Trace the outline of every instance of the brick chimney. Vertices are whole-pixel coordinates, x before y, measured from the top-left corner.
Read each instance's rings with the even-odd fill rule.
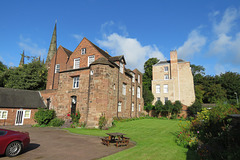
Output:
[[[172,50],[174,51],[170,51],[170,62],[173,63],[177,63],[178,59],[177,54],[177,50]]]

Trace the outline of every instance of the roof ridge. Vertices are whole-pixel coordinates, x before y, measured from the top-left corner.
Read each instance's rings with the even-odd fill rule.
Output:
[[[111,56],[99,47],[85,37],[83,39],[85,38],[87,40],[99,51],[102,55],[108,59],[111,57],[113,56]]]

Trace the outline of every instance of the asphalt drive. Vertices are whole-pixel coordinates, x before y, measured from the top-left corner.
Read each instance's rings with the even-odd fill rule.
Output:
[[[0,160],[87,160],[98,159],[132,147],[135,145],[131,142],[128,146],[116,147],[112,144],[108,147],[102,144],[100,137],[91,136],[74,134],[70,133],[65,130],[57,128],[51,128],[45,127],[45,128],[25,126],[0,126],[0,128],[10,129],[12,130],[29,132],[31,141],[27,149],[24,150],[22,154],[21,154],[16,157],[11,158],[4,156],[0,156]]]

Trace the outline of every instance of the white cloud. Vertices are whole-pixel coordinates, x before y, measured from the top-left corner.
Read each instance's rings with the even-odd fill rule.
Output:
[[[30,38],[24,38],[21,34],[20,36],[20,42],[18,44],[21,48],[22,49],[24,50],[26,54],[30,54],[29,53],[33,56],[41,56],[41,57],[45,55],[46,55],[47,51],[45,48],[39,48],[39,47],[35,42],[34,44]]]
[[[178,50],[178,54],[180,58],[187,59],[192,58],[195,53],[200,52],[202,47],[206,44],[206,37],[200,34],[199,30],[194,30],[188,35],[188,39],[184,42],[185,43],[176,50]]]
[[[234,33],[229,32],[233,30],[233,26],[238,24],[239,26],[239,22],[237,21],[240,17],[240,10],[238,10],[234,8],[228,8],[224,13],[224,14],[221,18],[219,23],[214,22],[213,26],[213,30],[215,34],[216,38],[210,43],[209,47],[209,51],[210,55],[213,55],[217,59],[219,63],[224,64],[231,64],[236,66],[240,66],[240,32],[238,27],[238,31]]]
[[[240,12],[235,8],[227,8],[220,22],[218,23],[217,24],[216,20],[212,20],[214,21],[213,24],[213,30],[217,35],[221,34],[225,34],[229,33],[230,30],[231,32],[232,27],[236,24],[235,22],[237,18],[239,18],[240,15],[239,14]],[[220,14],[219,13],[218,11],[216,15],[216,12],[212,13],[216,16]]]
[[[110,54],[114,55],[112,56],[124,55],[125,58],[127,63],[127,67],[132,68],[130,69],[138,68],[141,72],[145,71],[143,69],[144,63],[149,59],[147,58],[155,57],[159,59],[165,59],[164,56],[155,45],[151,45],[143,46],[141,44],[137,39],[128,37],[122,36],[116,33],[113,33],[108,36],[103,40],[98,40],[97,42],[101,47],[105,47],[111,51]]]
[[[83,38],[83,36],[78,34],[72,34],[72,36],[78,41],[76,42],[80,42]]]

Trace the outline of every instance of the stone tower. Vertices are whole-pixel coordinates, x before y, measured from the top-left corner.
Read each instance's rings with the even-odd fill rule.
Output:
[[[55,24],[54,31],[53,32],[51,41],[47,57],[45,65],[46,65],[46,66],[48,70],[49,64],[50,63],[52,58],[56,52],[57,50],[57,44],[56,39],[57,41],[56,30],[56,22]]]
[[[20,61],[19,66],[20,68],[24,63],[24,52],[23,50],[22,56]]]

